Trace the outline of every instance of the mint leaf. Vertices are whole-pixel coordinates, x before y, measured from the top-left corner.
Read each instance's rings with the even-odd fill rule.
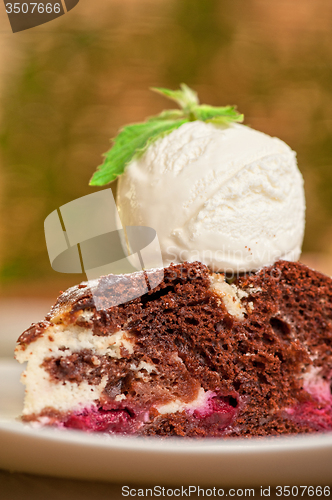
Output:
[[[97,186],[101,186],[111,182],[124,172],[126,165],[134,158],[135,154],[140,152],[149,143],[158,138],[166,132],[172,131],[188,121],[188,119],[177,120],[157,119],[151,119],[146,122],[127,126],[122,129],[114,140],[113,147],[105,155],[105,161],[94,174],[89,185]]]
[[[170,109],[172,110],[165,110],[158,115],[150,118],[149,117],[147,121],[164,120],[173,120],[186,118],[186,116],[183,111],[175,109]]]
[[[181,90],[175,91],[163,88],[159,88],[155,87],[150,90],[152,90],[163,95],[168,98],[173,100],[184,110],[191,110],[191,108],[199,103],[197,93],[191,89],[185,84],[180,85]]]
[[[242,122],[244,117],[243,114],[237,113],[235,106],[215,107],[203,104],[195,107],[192,112],[196,117],[196,119],[203,121],[210,122],[218,124],[227,124],[231,122]]]
[[[204,104],[200,105],[198,100],[197,93],[185,84],[181,84],[179,90],[172,90],[164,88],[153,88],[151,89],[174,101],[179,105],[181,109],[172,109],[161,112],[159,115],[149,118],[143,123],[129,125],[120,130],[119,134],[113,141],[113,146],[105,155],[104,163],[100,165],[90,181],[90,185],[101,186],[111,182],[124,172],[126,166],[136,157],[144,153],[151,143],[159,138],[164,136],[187,122],[198,120],[219,125],[229,126],[233,122],[243,122],[243,115],[237,112],[234,106],[215,107]]]

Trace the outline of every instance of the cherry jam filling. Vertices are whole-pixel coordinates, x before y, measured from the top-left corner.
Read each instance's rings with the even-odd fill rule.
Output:
[[[76,412],[69,415],[67,417],[63,422],[63,426],[67,428],[83,430],[89,432],[98,432],[129,434],[133,434],[142,424],[144,420],[144,413],[140,410],[135,411],[126,407],[114,409],[94,408],[85,409],[80,412]]]
[[[149,422],[149,414],[152,409],[142,408],[134,408],[125,406],[121,403],[110,401],[101,407],[96,407],[86,408],[80,411],[69,414],[62,422],[62,426],[72,429],[77,429],[89,432],[102,432],[112,434],[135,434],[145,422]],[[229,427],[234,420],[238,412],[238,402],[235,396],[223,396],[213,393],[208,400],[202,407],[194,410],[187,410],[188,419],[195,421],[198,426],[206,429],[213,428],[214,431],[220,432]]]
[[[235,395],[225,396],[214,394],[203,408],[197,409],[193,412],[193,416],[200,421],[203,427],[213,427],[215,431],[221,431],[230,426],[235,419],[238,412],[239,403]]]
[[[291,417],[292,420],[300,424],[305,424],[317,431],[332,431],[332,401],[325,404],[320,403],[315,401],[306,401],[308,402],[301,403],[297,405],[293,408],[287,410],[287,414]]]

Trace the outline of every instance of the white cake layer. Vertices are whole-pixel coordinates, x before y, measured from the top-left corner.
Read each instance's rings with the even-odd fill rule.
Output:
[[[180,412],[185,410],[189,412],[189,413],[202,408],[206,407],[207,404],[210,397],[215,394],[211,391],[206,391],[201,387],[198,392],[198,396],[193,400],[189,403],[186,403],[180,400],[176,399],[164,405],[158,406],[157,409],[160,414],[164,414],[173,413],[180,411]]]
[[[322,368],[312,366],[303,376],[303,388],[312,395],[316,398],[322,403],[329,401],[331,401],[331,386],[330,381],[325,379],[321,376]]]
[[[103,377],[99,385],[90,385],[85,380],[79,384],[66,381],[62,383],[55,383],[51,381],[48,373],[41,367],[34,363],[29,363],[30,365],[22,375],[21,380],[26,386],[26,393],[24,405],[23,415],[38,414],[47,407],[63,412],[70,411],[74,411],[92,406],[95,400],[99,399],[107,383],[107,376]]]
[[[19,345],[15,350],[16,359],[21,363],[28,361],[33,357],[37,359],[37,362],[42,363],[45,357],[62,357],[86,349],[90,350],[99,355],[107,355],[119,359],[121,358],[121,347],[125,348],[130,354],[134,351],[134,338],[126,331],[120,330],[110,336],[100,336],[94,335],[91,329],[81,327],[74,325],[67,326],[61,325],[53,325],[46,330],[43,334],[25,348],[25,346]]]
[[[240,320],[244,320],[244,314],[247,312],[241,301],[242,298],[248,297],[249,294],[245,291],[237,288],[234,284],[231,285],[226,282],[223,274],[214,274],[210,277],[211,285],[211,290],[219,296],[222,300],[225,306],[228,313],[233,316]]]
[[[66,381],[62,383],[57,383],[51,380],[49,373],[41,366],[46,358],[57,357],[65,357],[85,349],[89,350],[97,356],[107,356],[117,359],[121,359],[121,348],[125,348],[129,353],[133,353],[134,347],[134,339],[128,332],[121,330],[110,336],[97,336],[89,329],[76,326],[53,325],[49,328],[39,337],[25,348],[21,346],[16,347],[16,357],[19,362],[28,362],[26,370],[22,375],[22,381],[26,388],[25,400],[23,414],[40,413],[45,407],[51,407],[60,411],[67,411],[89,406],[101,396],[107,382],[107,376],[103,377],[99,385],[90,385],[85,380],[79,384]]]

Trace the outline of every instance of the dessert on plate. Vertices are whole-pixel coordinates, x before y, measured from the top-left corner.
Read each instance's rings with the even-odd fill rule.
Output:
[[[117,202],[123,226],[150,226],[157,231],[164,264],[164,278],[155,288],[146,289],[160,269],[148,269],[127,275],[109,275],[85,282],[62,293],[44,320],[32,326],[20,336],[15,354],[19,362],[29,362],[21,380],[27,386],[22,420],[40,424],[114,434],[204,437],[249,436],[306,433],[332,430],[332,280],[298,262],[303,237],[305,204],[302,177],[297,167],[295,154],[284,142],[241,125],[242,116],[232,107],[215,108],[199,104],[195,93],[183,84],[180,91],[157,90],[179,103],[182,110],[170,110],[141,124],[125,127],[119,134],[103,165],[93,177],[92,184],[103,185],[120,175]],[[121,298],[109,307],[109,296]],[[95,297],[105,307],[96,307]]]

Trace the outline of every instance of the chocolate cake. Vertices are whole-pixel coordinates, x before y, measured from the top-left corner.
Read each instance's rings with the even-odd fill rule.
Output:
[[[44,321],[33,325],[21,335],[16,351],[17,361],[29,363],[22,379],[26,386],[26,396],[22,419],[48,425],[99,432],[142,435],[206,437],[237,436],[257,436],[332,431],[332,279],[299,263],[280,260],[273,265],[240,277],[232,282],[223,274],[213,274],[205,265],[198,262],[173,265],[164,269],[164,279],[157,287],[133,300],[125,301],[127,291],[133,288],[145,290],[148,272],[152,275],[155,271],[140,272],[121,277],[109,275],[91,283],[83,283],[62,294]],[[121,294],[123,304],[97,310],[93,299],[96,295],[107,303],[108,294]]]

